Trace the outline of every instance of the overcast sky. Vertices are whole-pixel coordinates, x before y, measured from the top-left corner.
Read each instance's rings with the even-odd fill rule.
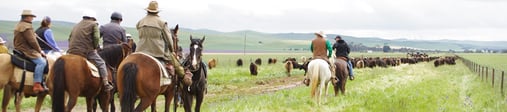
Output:
[[[271,33],[308,33],[322,31],[329,33],[365,37],[379,37],[389,39],[396,39],[401,38],[421,40],[451,39],[458,40],[466,40],[507,41],[507,0],[159,0],[160,16],[172,26],[179,23],[181,27],[196,29],[209,29],[228,32],[242,30],[252,30]],[[79,22],[84,10],[93,10],[97,12],[99,23],[104,24],[109,22],[110,15],[114,10],[123,13],[124,19],[123,26],[133,27],[145,14],[145,10],[150,0],[0,0],[0,20],[18,20],[23,9],[31,9],[39,17],[34,20],[40,21],[43,16],[49,16],[56,20]]]

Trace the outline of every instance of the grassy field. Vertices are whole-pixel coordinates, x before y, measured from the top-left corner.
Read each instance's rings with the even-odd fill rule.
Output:
[[[301,84],[304,72],[299,70],[292,72],[292,77],[287,77],[283,69],[282,61],[287,57],[294,57],[298,58],[302,56],[310,57],[310,53],[274,54],[249,54],[245,55],[241,54],[205,54],[204,59],[217,58],[219,67],[209,70],[208,89],[208,93],[205,98],[202,108],[203,111],[256,111],[271,111],[275,112],[298,111],[502,111],[507,109],[507,99],[499,93],[497,88],[491,88],[490,84],[481,80],[476,74],[471,72],[459,59],[456,65],[446,65],[435,68],[432,62],[409,65],[405,64],[400,66],[387,68],[377,68],[355,69],[356,80],[352,81],[348,81],[346,95],[332,96],[331,87],[328,96],[324,96],[323,105],[315,105],[313,101],[310,97],[310,88]],[[242,58],[245,66],[252,60],[259,58],[263,59],[258,76],[251,76],[248,71],[248,66],[236,67],[235,62],[238,58]],[[29,112],[34,104],[36,98],[24,98],[22,108]],[[398,56],[403,56],[406,54],[389,54],[379,53],[367,54],[353,53],[352,56],[383,56],[387,55]],[[83,99],[80,99],[75,111],[83,111],[85,104]],[[278,64],[267,65],[267,58],[278,58]],[[162,102],[163,97],[159,97],[158,107],[159,111],[163,111]],[[49,112],[50,102],[48,97],[44,105],[45,110]],[[15,109],[11,102],[9,110]],[[178,111],[182,111],[181,107]]]
[[[491,67],[502,70],[507,71],[507,54],[489,54],[471,53],[461,53],[463,54],[458,54],[458,55],[477,63],[481,65],[485,65]]]

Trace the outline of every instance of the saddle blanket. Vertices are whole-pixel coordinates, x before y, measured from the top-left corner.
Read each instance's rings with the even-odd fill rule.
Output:
[[[19,83],[21,82],[22,78],[23,69],[22,69],[18,67],[14,67],[14,71],[13,71],[16,82]],[[34,84],[33,79],[34,73],[29,71],[26,71],[25,76],[25,85],[33,86],[33,82]]]

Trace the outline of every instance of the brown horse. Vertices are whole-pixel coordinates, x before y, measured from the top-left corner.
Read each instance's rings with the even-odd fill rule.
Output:
[[[109,100],[108,93],[101,93],[103,85],[101,79],[97,77],[92,76],[92,70],[89,66],[86,59],[80,56],[71,54],[66,54],[57,59],[53,66],[53,68],[50,72],[48,81],[48,85],[52,91],[52,107],[53,111],[64,112],[62,111],[70,112],[77,102],[77,97],[82,96],[86,97],[87,108],[88,112],[93,110],[93,105],[95,102],[95,97],[99,95],[107,95],[105,96],[99,96],[101,98],[101,107],[102,111],[108,111],[108,106]],[[127,56],[131,51],[131,47],[125,44],[120,47],[108,47],[104,48],[101,52],[110,53],[111,58],[103,58],[107,62],[113,62],[107,59],[116,59],[119,61]],[[66,102],[64,97],[66,92],[69,97],[66,107],[65,108],[64,102]],[[110,80],[112,78],[110,74],[109,76]]]
[[[334,86],[335,96],[337,96],[339,91],[341,91],[342,94],[345,95],[345,86],[347,81],[348,75],[349,77],[348,65],[346,61],[348,59],[344,57],[337,57],[335,60],[334,65],[335,63],[335,73],[334,75],[339,79],[338,82],[333,84]]]
[[[151,105],[151,110],[156,112],[156,98],[161,94],[165,96],[165,111],[168,112],[171,101],[174,97],[175,87],[178,83],[176,83],[178,78],[173,73],[169,73],[169,77],[172,82],[168,85],[161,85],[161,76],[162,72],[160,68],[162,65],[157,64],[158,59],[156,59],[143,53],[134,53],[125,58],[119,66],[117,76],[117,86],[120,99],[121,111],[136,111],[136,112],[145,110],[149,106]],[[183,54],[179,49],[178,42],[177,34],[179,29],[178,25],[173,29],[171,29],[171,33],[174,40],[172,44],[174,48],[178,48],[177,52],[174,54]],[[142,101],[134,109],[135,102],[138,98]]]
[[[14,77],[17,75],[23,75],[21,74],[14,73],[15,69],[22,69],[11,63],[11,61],[12,55],[8,54],[0,54],[0,89],[4,89],[3,95],[2,108],[2,112],[6,112],[7,107],[10,100],[13,95],[15,98],[15,103],[16,111],[19,112],[20,110],[21,101],[23,97],[36,96],[37,98],[35,109],[36,112],[40,111],[41,106],[44,99],[47,94],[48,93],[35,93],[32,89],[32,85],[26,85],[23,87],[19,86],[22,84]],[[53,65],[54,61],[52,58],[48,58],[48,64],[49,70],[51,69],[51,65]],[[15,94],[16,92],[17,91],[21,92],[19,94]],[[23,88],[23,90],[19,89]]]
[[[213,58],[209,60],[208,63],[208,67],[211,71],[211,69],[216,67],[217,62],[216,59]]]

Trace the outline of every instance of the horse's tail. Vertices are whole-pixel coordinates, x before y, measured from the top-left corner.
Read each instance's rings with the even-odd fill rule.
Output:
[[[311,79],[310,78],[311,86],[311,95],[313,98],[316,94],[318,83],[320,82],[319,79],[319,66],[314,64],[318,64],[316,63],[312,63],[312,66],[308,69],[311,69],[311,77],[310,75]]]
[[[60,58],[56,60],[52,69],[53,77],[54,77],[53,81],[53,85],[54,89],[53,88],[52,103],[52,110],[56,112],[63,112],[65,108],[64,101],[65,90],[66,88],[65,83],[66,85],[65,78],[65,61],[61,58]]]
[[[124,92],[122,96],[121,97],[122,101],[121,106],[121,111],[126,112],[133,112],[135,102],[136,98],[136,79],[138,70],[137,65],[136,65],[133,63],[128,63],[126,64],[125,64],[122,70],[124,74],[123,77],[123,90]]]

